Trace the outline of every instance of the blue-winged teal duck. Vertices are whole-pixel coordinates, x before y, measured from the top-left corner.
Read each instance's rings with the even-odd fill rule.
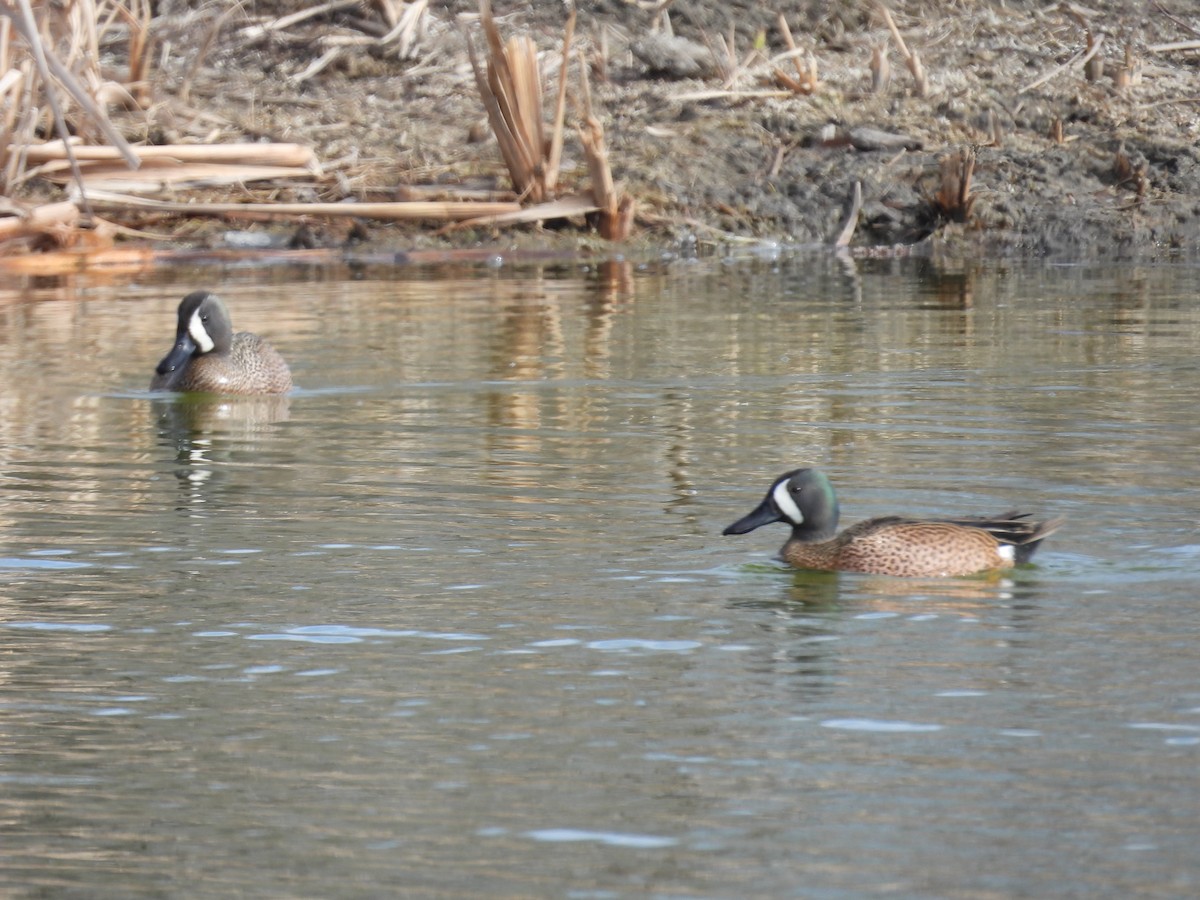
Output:
[[[822,472],[806,467],[780,475],[756,509],[724,530],[724,535],[743,534],[770,523],[786,522],[792,526],[792,534],[781,550],[782,560],[798,568],[831,571],[847,571],[910,577],[959,576],[1000,569],[1029,561],[1042,540],[1063,525],[1063,518],[1042,522],[1026,521],[1028,514],[1009,512],[993,517],[969,517],[953,519],[924,519],[890,515],[866,520],[837,533],[839,509],[833,486]]]
[[[179,305],[175,345],[158,365],[150,386],[150,390],[187,391],[246,395],[281,394],[290,391],[293,385],[289,368],[283,359],[265,339],[248,332],[234,334],[228,312],[223,302],[215,295],[206,291],[195,291],[184,297]]]

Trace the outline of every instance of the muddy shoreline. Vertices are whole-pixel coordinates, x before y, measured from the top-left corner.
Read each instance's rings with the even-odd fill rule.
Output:
[[[1161,48],[1200,35],[1200,18],[1160,6],[1133,13],[1117,2],[1054,10],[1035,3],[917,2],[890,5],[897,27],[928,76],[923,97],[873,3],[803,4],[788,19],[803,61],[814,66],[818,84],[810,94],[782,93],[777,71],[795,74],[772,7],[756,3],[679,2],[670,8],[672,33],[699,49],[703,72],[682,78],[648,62],[638,43],[656,24],[650,11],[614,0],[580,9],[575,46],[586,60],[615,178],[638,204],[634,243],[644,247],[704,247],[749,241],[828,246],[844,228],[855,183],[861,184],[862,204],[849,245],[855,252],[903,252],[906,247],[1081,258],[1148,257],[1194,253],[1200,243],[1200,119],[1194,89],[1200,51]],[[253,25],[277,20],[282,4],[250,4],[246,18],[164,6],[154,29],[169,51],[154,75],[154,105],[118,120],[129,137],[156,142],[275,140],[312,145],[324,168],[321,179],[203,195],[288,200],[367,201],[506,190],[509,182],[475,86],[464,37],[477,28],[475,3],[431,4],[418,39],[403,60],[387,48],[357,47],[333,55],[321,71],[309,74],[335,36],[370,35],[372,23],[362,7],[336,11],[251,39]],[[440,225],[313,220],[300,231],[302,246],[428,247],[433,246],[601,246],[584,221],[440,231]],[[543,73],[557,73],[564,15],[560,4],[495,4],[504,34],[527,33],[543,51]],[[263,231],[284,242],[298,233],[295,220],[248,224],[141,215],[127,224],[159,232],[170,226],[184,245],[219,246],[230,227]],[[943,204],[947,168],[965,152],[974,158],[966,204]],[[573,127],[567,132],[562,179],[565,189],[587,186],[587,172]],[[886,47],[891,80],[873,89],[871,49]],[[901,142],[876,148],[855,136],[874,130]],[[1090,37],[1102,41],[1089,66],[1079,62]]]

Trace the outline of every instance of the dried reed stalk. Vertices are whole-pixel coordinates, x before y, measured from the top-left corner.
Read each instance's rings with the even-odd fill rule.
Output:
[[[129,7],[117,3],[112,9],[114,15],[124,19],[129,30],[127,55],[129,72],[126,86],[131,100],[140,108],[146,108],[150,101],[150,78],[151,62],[154,51],[154,42],[151,27],[153,12],[150,0],[127,0]]]
[[[7,193],[25,177],[25,149],[33,140],[41,121],[41,110],[49,106],[52,124],[47,128],[65,138],[73,131],[83,133],[90,124],[120,155],[131,169],[138,166],[139,160],[75,73],[95,85],[105,84],[99,69],[99,16],[92,6],[90,16],[71,6],[39,5],[36,17],[30,0],[0,0],[5,62],[6,109],[2,135],[4,184],[0,184],[0,191]],[[68,147],[65,157],[80,188],[84,211],[90,214],[77,163]],[[68,100],[73,101],[81,109],[68,126]],[[11,43],[13,30],[23,38],[23,46]],[[67,55],[65,64],[56,51],[60,44]]]
[[[799,94],[808,95],[814,93],[819,86],[816,60],[809,54],[806,62],[802,60],[784,13],[779,13],[777,21],[778,27],[789,50],[798,77],[792,78],[776,68],[774,75],[776,82]]]
[[[404,12],[399,15],[391,30],[378,41],[381,46],[390,46],[395,43],[397,56],[402,59],[409,59],[414,55],[422,32],[422,22],[427,9],[429,0],[415,0],[415,2],[401,4]]]
[[[485,221],[494,224],[561,217],[599,210],[601,235],[617,241],[627,236],[632,226],[633,202],[614,188],[604,142],[603,127],[593,113],[586,60],[580,57],[584,120],[578,129],[590,172],[592,205],[575,198],[553,201],[560,171],[569,67],[576,15],[572,4],[564,33],[561,67],[552,129],[548,140],[543,119],[542,86],[536,48],[528,37],[515,37],[503,42],[491,12],[490,0],[480,0],[480,17],[489,50],[485,72],[468,37],[468,50],[480,95],[519,199],[536,205],[526,214],[500,214]]]
[[[545,172],[548,161],[545,156],[540,73],[535,44],[527,37],[514,37],[504,44],[492,15],[489,0],[480,0],[481,23],[489,46],[486,73],[480,66],[472,44],[468,40],[468,48],[478,87],[493,131],[517,193],[533,202],[542,202],[547,196]]]
[[[910,51],[903,39],[888,8],[880,1],[876,6],[882,16],[913,79],[915,92],[918,97],[925,97],[928,93],[928,80],[916,51]]]

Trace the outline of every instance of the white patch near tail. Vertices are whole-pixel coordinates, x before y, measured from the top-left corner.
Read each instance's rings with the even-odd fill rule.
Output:
[[[794,525],[801,525],[805,520],[801,511],[788,490],[788,480],[782,480],[772,489],[772,497],[776,505],[787,519]]]
[[[1009,565],[1014,565],[1016,554],[1016,549],[1014,545],[1001,543],[997,548],[998,555]]]
[[[212,351],[216,345],[208,333],[201,319],[199,310],[196,310],[191,317],[188,328],[188,333],[202,353],[208,353]]]

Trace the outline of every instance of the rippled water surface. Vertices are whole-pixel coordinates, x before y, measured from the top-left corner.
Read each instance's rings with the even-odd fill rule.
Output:
[[[773,261],[335,270],[178,270],[134,284],[97,278],[10,288],[0,295],[0,891],[14,897],[521,897],[1194,896],[1200,892],[1200,532],[1200,311],[1197,269],[865,261],[816,256]],[[971,514],[1014,508],[1070,518],[1029,567],[1007,577],[920,581],[790,572],[773,561],[784,526],[723,538],[720,530],[757,503],[775,475],[804,463],[824,467],[838,487],[845,522],[888,512]],[[298,391],[280,401],[178,400],[145,392],[153,366],[170,346],[178,297],[195,287],[219,287],[239,327],[266,334],[292,363]]]

